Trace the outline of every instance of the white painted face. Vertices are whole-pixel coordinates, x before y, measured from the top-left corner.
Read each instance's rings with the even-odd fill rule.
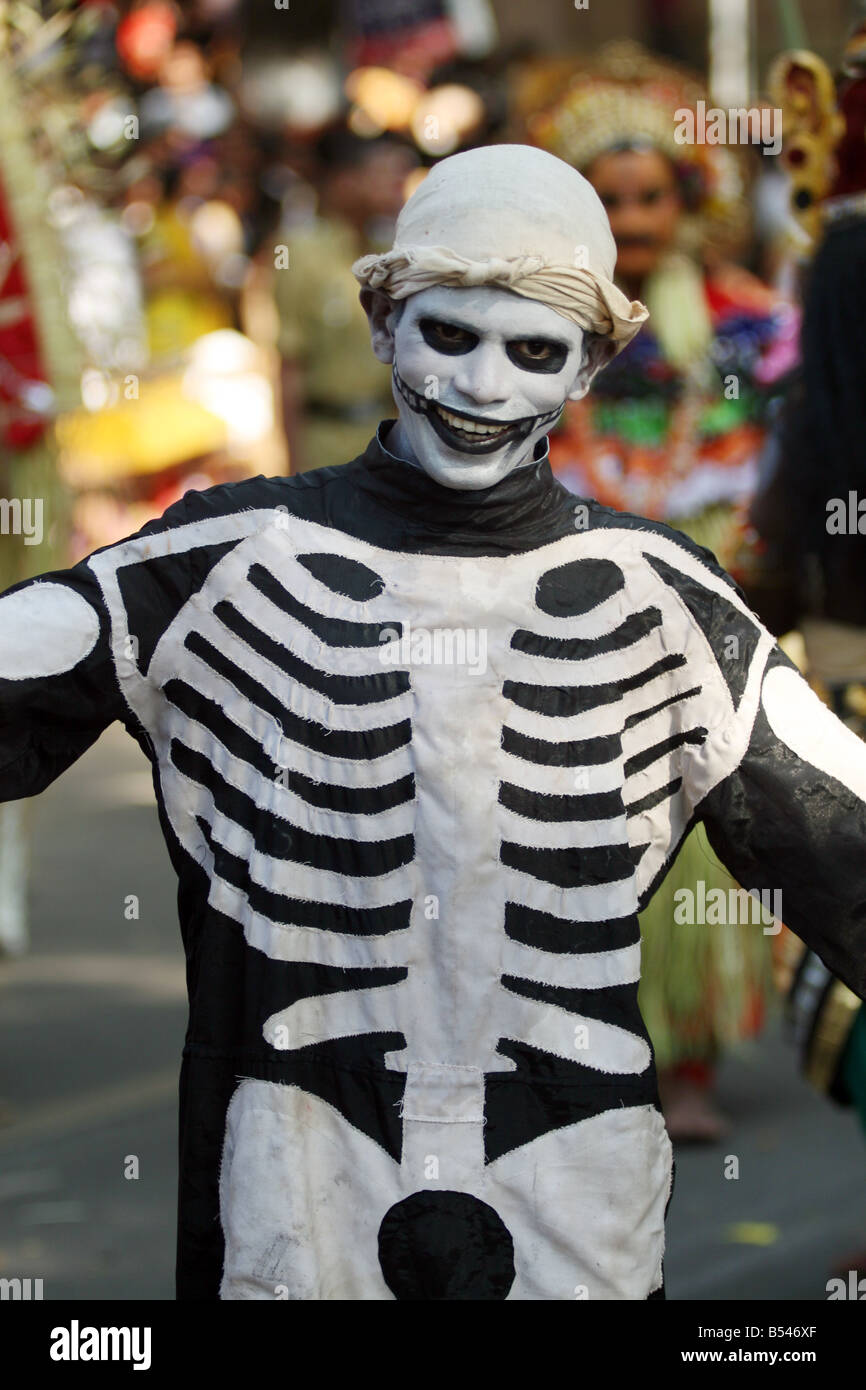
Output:
[[[532,458],[536,446],[554,424],[566,400],[581,398],[608,352],[585,352],[583,329],[548,306],[497,287],[459,288],[437,286],[417,293],[396,305],[378,292],[365,291],[362,298],[370,318],[374,351],[379,359],[393,364],[393,387],[400,418],[388,441],[389,450],[422,466],[435,480],[448,487],[474,490],[489,487]]]

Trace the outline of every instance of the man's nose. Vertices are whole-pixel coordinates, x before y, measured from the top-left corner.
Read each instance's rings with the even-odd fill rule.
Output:
[[[510,374],[508,360],[501,346],[482,342],[469,353],[462,357],[452,380],[456,390],[468,400],[478,405],[490,405],[506,401],[509,396],[508,379]]]

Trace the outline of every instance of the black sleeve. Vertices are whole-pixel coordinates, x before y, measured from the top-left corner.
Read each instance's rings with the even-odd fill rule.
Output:
[[[830,712],[777,647],[767,663],[757,710],[746,751],[735,771],[719,782],[696,809],[716,853],[744,888],[779,893],[780,918],[860,997],[866,997],[866,745]]]

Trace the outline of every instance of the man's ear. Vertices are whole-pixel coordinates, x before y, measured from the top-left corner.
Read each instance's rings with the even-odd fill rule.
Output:
[[[584,340],[584,351],[582,364],[567,398],[576,401],[585,397],[596,374],[616,356],[616,344],[611,338],[593,333],[587,333]]]
[[[386,364],[391,364],[394,360],[394,328],[399,317],[398,306],[384,291],[363,287],[360,293],[360,301],[367,315],[370,327],[372,350],[377,359]]]

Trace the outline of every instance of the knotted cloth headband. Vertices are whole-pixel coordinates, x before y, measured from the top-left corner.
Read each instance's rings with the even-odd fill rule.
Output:
[[[639,301],[632,301],[612,282],[597,275],[585,267],[549,264],[540,256],[523,255],[510,259],[492,257],[486,260],[471,260],[443,246],[396,248],[382,255],[366,255],[353,264],[353,273],[362,285],[378,289],[397,301],[438,284],[453,287],[496,286],[546,304],[588,331],[614,340],[622,348],[631,340],[648,317],[648,311]]]
[[[589,182],[575,170],[547,152],[531,146],[500,145],[470,151],[442,160],[427,176],[401,211],[391,251],[361,257],[351,268],[362,287],[380,290],[396,301],[437,285],[461,288],[486,286],[502,288],[547,305],[587,331],[612,340],[618,353],[634,337],[649,315],[640,301],[631,301],[612,281],[616,250],[604,208]]]

